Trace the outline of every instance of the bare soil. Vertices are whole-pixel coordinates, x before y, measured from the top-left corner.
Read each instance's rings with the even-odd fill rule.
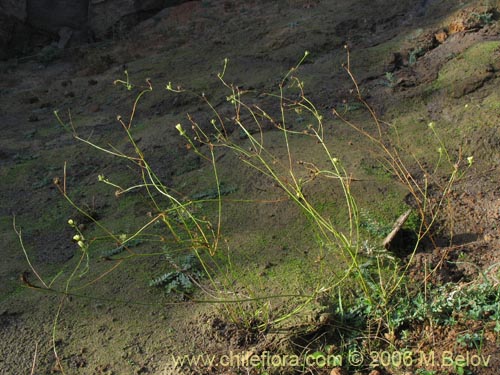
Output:
[[[99,173],[123,183],[138,178],[137,171],[76,141],[56,123],[55,110],[66,120],[69,112],[82,137],[126,151],[128,146],[116,115],[128,118],[137,92],[112,84],[127,72],[134,83],[145,87],[147,78],[155,89],[140,102],[134,124],[135,139],[162,179],[188,197],[207,189],[206,164],[187,149],[174,124],[186,122],[186,112],[202,124],[212,119],[201,101],[186,94],[174,95],[163,90],[169,82],[206,94],[222,116],[231,114],[224,89],[216,77],[228,57],[227,79],[243,88],[271,93],[282,77],[308,50],[311,58],[299,69],[311,99],[334,123],[331,108],[354,103],[352,83],[342,66],[346,59],[345,44],[349,46],[351,67],[366,98],[383,120],[402,126],[409,143],[420,145],[420,134],[430,121],[440,125],[447,141],[455,151],[474,156],[474,165],[455,187],[440,224],[446,230],[437,246],[425,245],[416,255],[409,274],[417,282],[467,284],[487,274],[498,286],[500,250],[499,133],[500,9],[494,1],[342,1],[310,0],[250,1],[205,0],[188,2],[161,12],[112,41],[64,50],[52,61],[41,55],[0,62],[0,196],[0,246],[2,253],[0,295],[0,373],[7,374],[264,374],[260,368],[224,368],[203,364],[176,366],[172,356],[206,354],[219,358],[229,352],[258,354],[283,350],[300,353],[304,347],[335,330],[335,322],[319,319],[283,332],[243,330],[226,319],[221,306],[166,296],[147,284],[166,269],[163,257],[144,256],[120,263],[95,257],[92,270],[68,298],[62,299],[63,282],[57,278],[51,291],[44,291],[28,264],[11,223],[23,228],[23,239],[30,261],[46,282],[76,263],[79,254],[68,219],[75,218],[86,232],[96,233],[95,225],[66,203],[54,183],[54,178],[62,179],[65,163],[68,192],[76,202],[119,233],[130,233],[148,220],[154,208],[142,192],[118,199],[113,190],[98,183]],[[239,262],[253,266],[255,274],[266,275],[297,254],[306,258],[310,249],[302,247],[298,216],[293,206],[289,202],[258,204],[255,219],[243,215],[247,209],[236,206],[224,224],[230,245],[244,253]],[[409,341],[415,350],[463,354],[467,350],[457,345],[457,337],[466,332],[483,332],[482,356],[492,356],[488,366],[469,367],[473,374],[497,374],[500,363],[499,337],[493,325],[470,321],[451,327],[414,326]],[[253,171],[244,168],[228,153],[218,159],[225,184],[241,186],[230,198],[253,198],[284,201],[281,192]],[[343,159],[371,163],[351,130],[333,128],[329,132],[338,140]],[[363,201],[375,205],[388,189],[369,182],[357,185]],[[379,370],[361,367],[357,374],[411,374],[416,368],[387,368]],[[336,374],[337,369],[282,369],[275,373]],[[326,206],[332,193],[325,184],[315,192]],[[136,248],[145,255],[160,251],[144,242]],[[298,144],[302,158],[314,153],[307,144]],[[457,369],[436,367],[436,373],[456,373]],[[286,285],[272,285],[270,292],[286,291]],[[192,299],[207,299],[200,291]],[[272,126],[264,132],[273,140]]]

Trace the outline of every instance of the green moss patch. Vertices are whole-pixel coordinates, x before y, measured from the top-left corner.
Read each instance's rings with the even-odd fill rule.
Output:
[[[464,52],[451,60],[443,66],[435,83],[435,87],[439,89],[446,89],[451,96],[457,98],[474,91],[480,87],[488,80],[494,77],[495,66],[498,66],[500,41],[488,41],[479,43],[469,48]]]

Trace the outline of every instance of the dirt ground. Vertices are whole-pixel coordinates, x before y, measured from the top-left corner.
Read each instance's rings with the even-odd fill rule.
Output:
[[[264,374],[264,370],[204,365],[176,366],[172,356],[207,353],[217,358],[230,351],[257,354],[291,344],[286,332],[259,333],[245,332],[224,320],[221,306],[165,297],[164,293],[148,286],[149,279],[162,273],[166,262],[162,256],[142,256],[121,263],[94,256],[91,272],[75,284],[70,297],[62,300],[63,277],[78,260],[80,252],[72,238],[76,231],[66,222],[73,217],[85,232],[96,233],[95,226],[66,202],[54,183],[54,178],[63,179],[65,164],[68,193],[76,202],[119,233],[130,233],[151,218],[153,207],[145,194],[137,193],[117,199],[114,190],[97,181],[100,173],[122,185],[138,178],[137,171],[122,162],[78,142],[56,122],[54,110],[67,122],[69,112],[81,138],[127,151],[131,149],[116,117],[129,118],[137,91],[112,84],[116,79],[126,80],[125,69],[133,83],[147,87],[147,78],[155,89],[141,100],[134,122],[135,139],[162,180],[188,197],[204,191],[206,163],[186,148],[174,125],[181,122],[187,127],[186,112],[202,124],[212,118],[200,100],[186,94],[174,95],[163,89],[170,82],[207,95],[221,115],[230,115],[226,92],[216,77],[228,57],[226,79],[244,89],[268,92],[275,90],[282,76],[309,50],[310,58],[299,68],[311,101],[333,121],[332,108],[354,103],[353,86],[342,65],[347,59],[345,45],[349,47],[351,68],[365,97],[384,121],[400,125],[410,144],[421,145],[420,131],[430,122],[440,125],[453,150],[475,158],[473,166],[455,187],[441,224],[453,233],[436,246],[417,253],[409,275],[416,280],[424,281],[426,265],[440,265],[428,281],[467,284],[486,272],[498,284],[500,197],[499,185],[500,109],[500,7],[496,1],[307,0],[253,1],[202,0],[168,8],[111,41],[63,50],[56,57],[41,54],[0,62],[0,199],[0,248],[2,253],[0,295],[0,374],[14,374]],[[262,204],[257,207],[257,219],[250,219],[237,207],[225,225],[230,246],[250,247],[246,262],[262,274],[270,273],[293,252],[304,254],[300,231],[281,223],[280,216],[295,224],[297,213],[286,204]],[[464,329],[486,332],[481,354],[492,356],[489,366],[472,367],[472,374],[497,374],[500,363],[500,348],[492,327],[470,325],[432,331],[426,326],[414,327],[412,341],[420,350],[459,351],[456,338]],[[219,157],[225,186],[241,186],[230,198],[262,197],[262,191],[269,200],[283,198],[266,180],[239,165],[229,153]],[[333,129],[331,134],[339,139],[344,159],[371,163],[357,146],[351,130]],[[55,278],[53,291],[44,291],[28,263],[13,227],[14,217],[31,263],[46,282]],[[362,367],[358,374],[410,374],[415,369],[389,368],[380,371]],[[160,251],[147,242],[138,244],[135,250],[147,255]],[[366,200],[385,192],[366,183]],[[286,372],[329,374],[337,370],[315,369]],[[301,157],[314,156],[306,144],[301,150]],[[436,373],[453,373],[458,370],[438,368]],[[205,299],[206,295],[197,291],[194,299]],[[54,348],[62,364],[57,363]]]

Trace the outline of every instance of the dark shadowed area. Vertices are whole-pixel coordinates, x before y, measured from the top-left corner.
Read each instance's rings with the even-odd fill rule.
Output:
[[[500,2],[493,0],[248,0],[144,0],[0,0],[0,327],[0,374],[345,374],[382,375],[497,374],[500,363],[500,189]],[[390,246],[381,246],[394,224],[407,211],[411,212]],[[313,363],[265,362],[270,355],[313,359]],[[342,363],[321,363],[318,358],[336,354],[344,359]],[[348,354],[363,353],[361,363],[348,362]],[[395,354],[412,358],[406,363],[394,362]],[[229,353],[240,359],[239,364],[225,362]],[[390,361],[383,361],[380,353],[389,353]]]

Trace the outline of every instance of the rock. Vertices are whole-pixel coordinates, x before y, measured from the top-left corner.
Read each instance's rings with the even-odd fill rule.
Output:
[[[58,34],[59,36],[59,40],[57,46],[60,49],[64,49],[68,44],[73,34],[73,30],[68,27],[64,27],[59,30]]]
[[[15,36],[21,33],[22,27],[23,24],[26,18],[26,1],[20,0],[0,0],[0,59],[5,59],[11,57],[15,51],[12,47],[12,42]]]
[[[11,16],[22,22],[24,22],[26,18],[26,0],[0,0],[0,14],[4,14],[7,16]]]
[[[85,29],[88,21],[88,0],[28,0],[26,9],[27,15],[27,20],[28,24],[37,29],[56,34],[61,28],[66,27],[77,30]]]
[[[88,12],[88,24],[90,29],[97,39],[103,39],[111,36],[121,38],[120,34],[125,32],[130,28],[140,22],[157,12],[165,8],[180,4],[188,0],[90,0]]]
[[[440,44],[444,43],[444,42],[448,37],[448,35],[446,31],[444,30],[439,30],[434,36],[435,40]]]
[[[0,0],[0,59],[11,57],[18,53],[22,53],[34,47],[39,47],[49,43],[59,34],[58,48],[65,48],[75,30],[86,30],[88,17],[88,0]]]
[[[6,59],[9,55],[7,54],[8,46],[12,37],[12,33],[13,25],[11,19],[5,14],[0,13],[0,59]]]
[[[85,43],[94,36],[98,39],[103,39],[110,36],[120,38],[132,27],[163,9],[183,3],[189,0],[30,0],[0,0],[0,59],[11,57],[17,53],[25,52],[34,47],[38,48],[57,40],[57,48],[62,49],[73,43]]]

